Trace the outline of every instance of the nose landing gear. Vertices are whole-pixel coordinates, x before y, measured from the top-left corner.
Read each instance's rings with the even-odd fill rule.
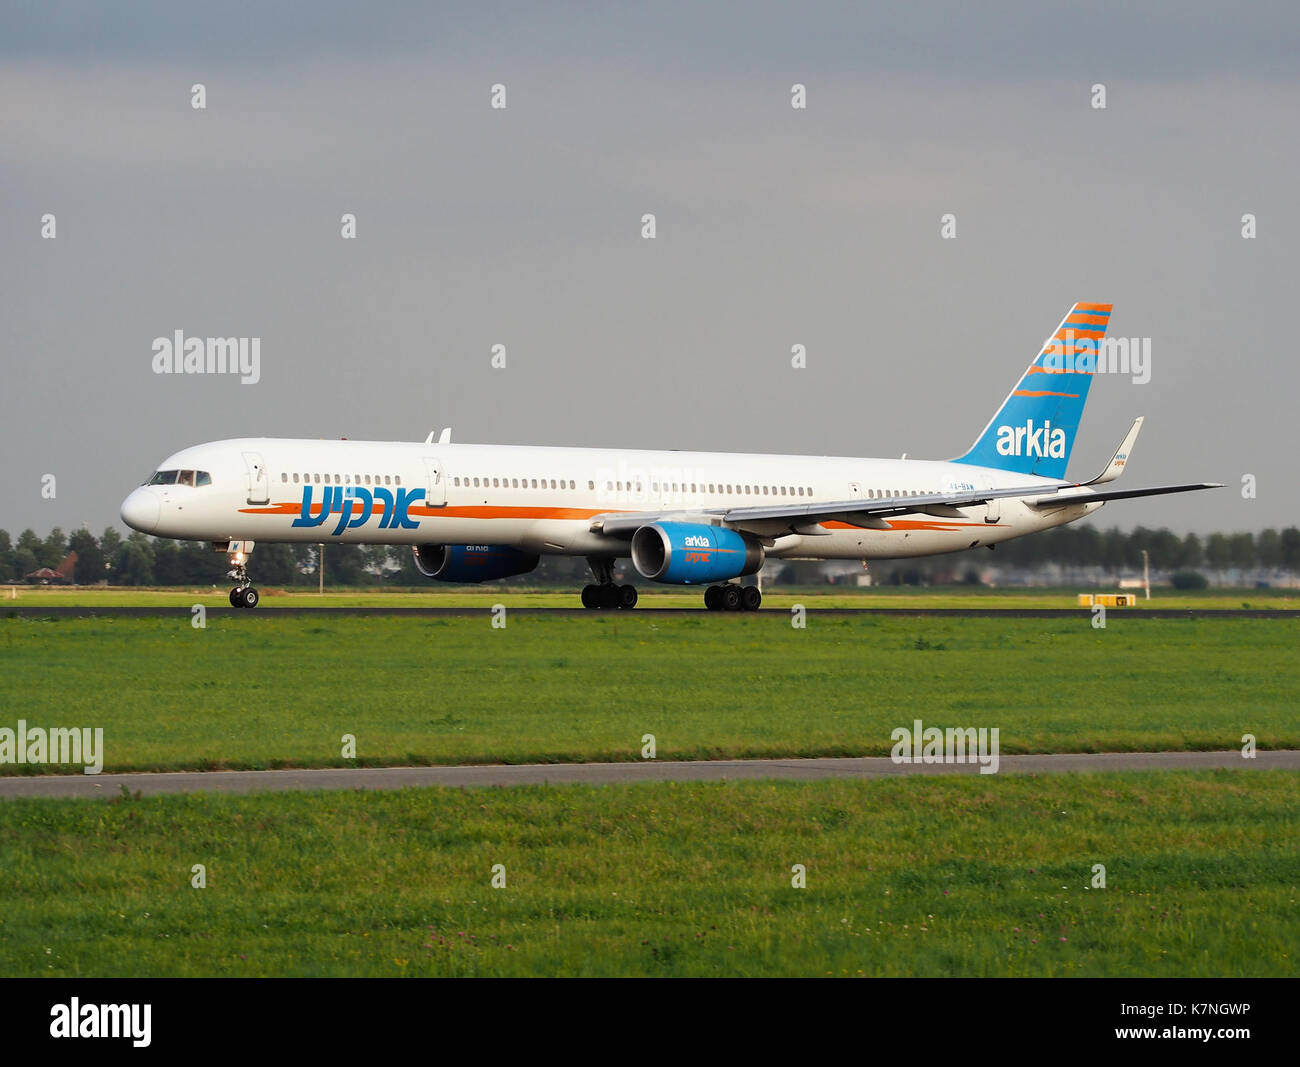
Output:
[[[252,550],[252,542],[231,542],[227,549],[232,568],[228,576],[238,583],[230,590],[229,600],[232,607],[241,608],[255,608],[260,601],[260,596],[247,573],[246,564],[248,555]]]

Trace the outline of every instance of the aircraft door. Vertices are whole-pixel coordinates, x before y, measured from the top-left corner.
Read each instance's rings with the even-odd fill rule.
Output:
[[[1001,499],[993,499],[988,501],[984,508],[984,522],[987,524],[997,524],[1001,521],[1002,503]]]
[[[438,457],[425,457],[425,465],[427,474],[426,499],[428,506],[435,507],[446,506],[446,474]]]
[[[261,454],[254,452],[244,452],[243,456],[247,470],[248,487],[247,502],[251,504],[266,504],[269,500],[269,480]]]

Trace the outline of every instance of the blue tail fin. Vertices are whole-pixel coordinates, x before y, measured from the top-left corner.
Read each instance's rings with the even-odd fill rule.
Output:
[[[1077,303],[1058,327],[967,453],[953,461],[1063,480],[1112,308],[1111,304]]]

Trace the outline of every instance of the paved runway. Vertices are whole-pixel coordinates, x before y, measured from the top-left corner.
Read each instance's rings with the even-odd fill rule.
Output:
[[[207,618],[272,618],[290,616],[342,617],[356,616],[428,617],[435,618],[487,616],[491,607],[319,607],[297,606],[271,607],[263,606],[251,611],[226,607],[207,607]],[[968,618],[1091,618],[1092,608],[949,608],[893,607],[848,608],[819,607],[813,602],[805,605],[812,616],[846,616],[861,615]],[[103,617],[108,618],[190,618],[190,605],[167,607],[19,606],[7,607],[0,601],[0,620],[7,616],[29,618]],[[1209,609],[1109,608],[1108,621],[1118,618],[1153,619],[1217,618],[1258,619],[1300,619],[1300,609]],[[631,611],[600,612],[619,617],[702,614],[706,611],[702,608],[661,608],[639,607]],[[511,607],[510,614],[529,616],[576,616],[597,614],[582,608]],[[788,608],[764,608],[755,614],[789,620]],[[710,616],[719,618],[752,617],[751,613],[708,612]]]
[[[389,789],[412,786],[493,787],[579,783],[603,785],[669,781],[684,782],[753,779],[813,780],[837,778],[868,779],[920,774],[978,774],[978,765],[894,764],[888,757],[677,762],[655,761],[597,764],[508,765],[443,767],[338,768],[306,770],[238,771],[0,777],[0,799],[19,797],[120,797],[122,788],[145,795],[197,792],[245,793],[294,790]],[[1255,759],[1244,759],[1238,750],[1210,752],[1177,752],[1019,755],[1001,756],[998,774],[1030,774],[1173,769],[1300,770],[1300,750],[1259,751]]]

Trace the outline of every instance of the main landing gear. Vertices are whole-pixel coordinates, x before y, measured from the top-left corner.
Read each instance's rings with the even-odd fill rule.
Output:
[[[742,586],[732,583],[711,586],[706,590],[704,599],[706,608],[713,611],[756,611],[760,608],[762,599],[760,590],[755,586]]]
[[[613,579],[613,559],[588,557],[588,562],[597,581],[584,587],[580,596],[584,608],[596,610],[632,610],[638,602],[638,592],[633,585],[616,585]]]
[[[260,600],[260,595],[252,583],[246,569],[247,553],[243,551],[237,551],[230,554],[230,561],[233,567],[228,576],[238,583],[230,590],[229,600],[232,607],[241,608],[255,608]]]

